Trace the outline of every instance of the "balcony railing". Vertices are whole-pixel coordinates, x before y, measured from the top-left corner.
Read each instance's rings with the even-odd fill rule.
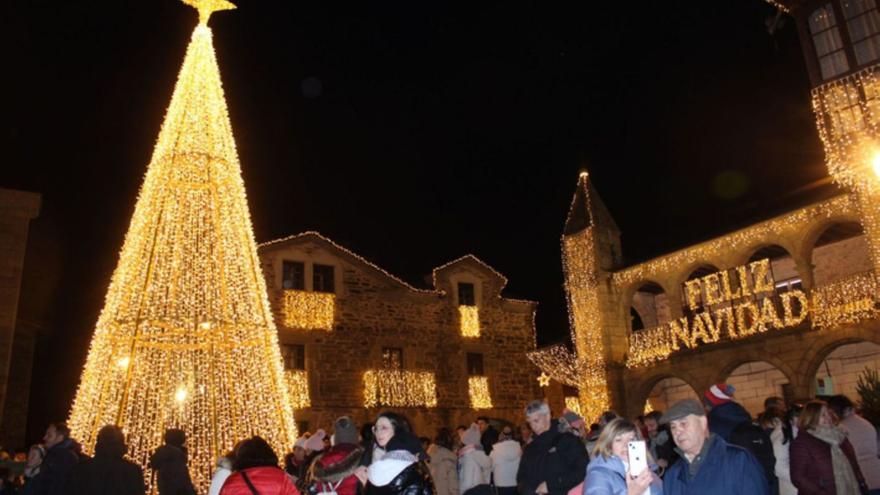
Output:
[[[368,370],[363,374],[364,390],[364,407],[384,406],[399,407],[436,407],[437,401],[435,376],[433,372],[419,371],[409,371],[393,369],[385,369],[383,370]]]
[[[332,330],[335,316],[335,294],[331,293],[302,291],[298,290],[285,290],[283,304],[283,323],[285,327],[311,330],[315,329],[322,330]]]
[[[306,371],[302,370],[285,370],[285,377],[291,401],[291,407],[295,410],[311,407],[308,379],[308,375]]]

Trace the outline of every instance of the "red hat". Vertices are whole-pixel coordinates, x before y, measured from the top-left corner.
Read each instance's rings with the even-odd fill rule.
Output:
[[[733,401],[733,396],[735,391],[734,387],[723,382],[712,385],[704,394],[704,399],[709,406],[714,407]]]

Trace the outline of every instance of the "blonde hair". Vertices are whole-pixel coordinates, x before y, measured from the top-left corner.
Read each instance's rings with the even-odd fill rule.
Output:
[[[614,439],[621,435],[628,433],[634,433],[634,440],[642,440],[641,433],[634,423],[624,418],[617,418],[605,425],[600,434],[593,449],[592,456],[596,457],[601,454],[603,458],[607,458],[613,455],[612,446]]]
[[[833,413],[828,407],[828,403],[821,400],[810,400],[805,406],[798,419],[798,428],[804,430],[810,430],[816,428],[819,424],[823,409],[827,409],[832,417],[832,421],[836,424],[836,419]]]

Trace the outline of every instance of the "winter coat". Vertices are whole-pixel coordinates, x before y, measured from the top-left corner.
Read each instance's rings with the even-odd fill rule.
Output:
[[[432,479],[433,479],[437,495],[459,495],[459,490],[457,468],[458,458],[450,449],[434,444],[429,447],[428,452],[430,459],[429,468]]]
[[[166,444],[158,448],[149,459],[149,467],[156,471],[158,495],[195,495],[195,490],[191,480],[187,465],[187,456],[186,451],[178,447]]]
[[[318,494],[324,492],[334,492],[340,495],[358,495],[360,483],[354,473],[364,452],[363,448],[355,444],[344,443],[335,445],[314,459],[311,467],[309,492],[313,494]]]
[[[793,442],[790,449],[791,480],[798,489],[798,495],[845,495],[836,493],[831,447],[828,443],[816,437],[806,430],[801,430]],[[839,446],[849,460],[860,486],[864,486],[864,479],[858,465],[855,453],[849,440],[845,439]]]
[[[741,447],[729,444],[716,434],[705,441],[710,442],[695,477],[689,480],[689,463],[684,456],[677,462],[668,468],[663,479],[663,495],[769,495],[769,486],[762,467],[751,453]]]
[[[387,452],[381,459],[371,464],[369,468],[369,480],[365,489],[365,495],[437,495],[428,469],[423,462],[417,460],[415,455],[410,454],[408,460],[401,460],[396,454],[402,451],[396,450]]]
[[[579,438],[569,433],[562,433],[558,431],[558,424],[557,420],[552,420],[549,429],[539,435],[533,435],[532,440],[526,447],[521,458],[517,474],[517,482],[521,495],[533,495],[540,484],[546,482],[548,490],[548,495],[566,495],[568,491],[582,482],[588,461],[587,453]]]
[[[621,459],[615,456],[607,458],[600,454],[587,466],[583,495],[627,495],[626,468]],[[662,481],[654,474],[654,480],[645,495],[662,495]]]
[[[96,453],[95,457],[84,461],[76,465],[71,469],[66,486],[66,494],[73,495],[144,495],[145,489],[143,471],[140,466],[124,459],[121,454],[117,457]]]
[[[231,470],[224,467],[218,467],[214,472],[212,476],[211,483],[209,488],[208,495],[219,495],[220,492],[227,478],[232,474]]]
[[[263,466],[250,468],[240,471],[233,472],[226,480],[219,495],[253,495],[244,478],[243,472],[260,495],[300,495],[294,484],[285,472],[278,467],[270,466]]]
[[[870,490],[880,489],[880,459],[878,459],[877,432],[873,425],[862,417],[855,414],[851,414],[840,422],[839,426],[843,427],[848,433],[848,438],[855,452],[859,467]]]
[[[492,463],[489,458],[481,449],[477,448],[469,451],[458,458],[459,493],[463,494],[470,489],[479,485],[489,485],[491,479],[492,467]]]
[[[790,450],[792,443],[792,439],[785,443],[785,437],[782,420],[776,418],[773,423],[773,427],[770,434],[770,437],[776,462],[775,467],[775,473],[779,482],[779,495],[797,495],[798,492],[791,480],[790,469]]]
[[[67,479],[71,469],[80,461],[81,446],[75,441],[68,438],[48,449],[45,457],[42,462],[39,475],[31,482],[36,481],[35,495],[59,495],[65,492]]]
[[[739,404],[735,402],[729,402],[713,407],[707,414],[710,432],[716,434],[729,443],[731,434],[736,427],[746,422],[751,422],[752,419],[749,413]]]
[[[492,463],[492,470],[494,485],[498,487],[513,487],[517,486],[516,476],[522,454],[522,450],[518,442],[514,440],[505,440],[494,445],[490,456]]]

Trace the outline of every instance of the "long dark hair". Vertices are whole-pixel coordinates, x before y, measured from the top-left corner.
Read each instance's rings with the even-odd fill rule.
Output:
[[[272,466],[277,467],[279,462],[277,455],[269,444],[262,438],[258,436],[254,436],[244,441],[238,446],[233,464],[234,471],[239,471],[254,467]]]
[[[390,411],[381,412],[377,417],[377,423],[379,418],[386,418],[392,425],[395,434],[402,433],[413,433],[409,420],[403,415]]]
[[[454,442],[452,431],[447,427],[442,427],[437,430],[437,433],[434,439],[434,444],[438,445],[447,449],[452,450]]]

